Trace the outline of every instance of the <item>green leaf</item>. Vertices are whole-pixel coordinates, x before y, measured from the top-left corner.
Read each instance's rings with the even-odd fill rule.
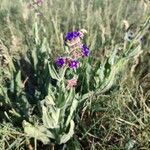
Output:
[[[86,67],[86,76],[87,86],[89,90],[90,84],[90,80],[92,68],[90,64],[87,64]]]
[[[0,102],[11,103],[7,93],[7,88],[0,85]]]
[[[70,109],[69,115],[68,115],[66,123],[66,128],[69,124],[71,119],[72,119],[74,111],[75,111],[78,105],[78,100],[75,98],[74,98],[71,106]]]
[[[113,84],[115,81],[115,76],[119,71],[120,69],[121,71],[121,66],[124,65],[124,61],[125,63],[124,59],[120,59],[116,64],[112,66],[111,70],[108,77],[107,78],[106,77],[104,81],[98,90],[97,94],[98,93],[102,93],[105,92],[110,89],[110,88]]]
[[[105,77],[104,73],[105,69],[104,65],[100,65],[100,67],[97,71],[96,73],[99,77],[101,82],[102,81],[103,81]]]
[[[50,105],[47,106],[47,107],[42,104],[42,119],[45,127],[52,129],[60,128],[59,127],[59,121],[60,113],[60,109],[55,107],[56,106]]]
[[[68,105],[70,105],[75,96],[75,91],[72,89],[69,91],[69,93],[66,94],[67,96],[66,96],[66,100],[65,100],[66,101],[65,103]],[[68,95],[67,94],[68,94]]]
[[[18,72],[15,79],[15,87],[18,94],[21,92],[24,87],[24,86],[21,79],[21,71],[18,71]]]
[[[73,120],[70,121],[70,125],[69,132],[67,134],[63,134],[60,138],[60,140],[59,144],[61,144],[65,143],[72,138],[72,137],[74,133],[74,129],[75,125]]]
[[[34,34],[36,44],[39,44],[40,43],[39,32],[39,28],[38,30],[39,26],[37,22],[35,22],[33,26]]]
[[[47,133],[46,132],[46,129],[42,127],[36,127],[31,124],[28,122],[27,123],[24,119],[23,124],[24,132],[28,135],[26,136],[32,137],[43,142],[44,144],[48,144],[50,141],[49,137],[54,138],[53,133],[52,135],[49,131],[48,133],[50,134],[44,134],[43,132]]]
[[[54,87],[50,84],[48,84],[48,97],[50,95],[51,96],[54,101],[55,99],[55,94],[56,88]]]
[[[94,92],[92,91],[91,91],[83,95],[82,96],[80,102],[81,102],[87,99],[91,96],[92,96]]]
[[[45,101],[46,105],[55,105],[55,103],[53,97],[50,95],[48,95],[45,97]]]
[[[53,65],[49,64],[48,67],[49,65],[49,72],[52,78],[58,80],[59,82],[60,78],[58,74]]]
[[[38,58],[37,54],[36,49],[33,49],[31,53],[33,61],[34,69],[37,70]]]
[[[69,149],[74,150],[81,150],[81,146],[78,140],[79,139],[76,139],[75,137],[71,139],[67,144],[67,150],[71,150]]]
[[[42,45],[42,49],[44,50],[45,48],[45,51],[49,54],[51,54],[51,50],[49,46],[49,44],[47,40],[47,38],[44,38]]]
[[[131,50],[131,53],[130,51],[127,57],[128,57],[128,58],[137,56],[143,52],[141,49],[141,45],[139,45],[133,50]]]
[[[116,46],[114,50],[113,50],[111,55],[110,56],[109,60],[108,61],[110,65],[114,65],[115,63],[115,62],[117,55],[118,50]]]

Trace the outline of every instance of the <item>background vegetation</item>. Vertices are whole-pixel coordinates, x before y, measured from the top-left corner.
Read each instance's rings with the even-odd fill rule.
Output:
[[[0,149],[71,149],[89,149],[93,150],[108,149],[116,150],[117,149],[136,150],[141,149],[146,150],[150,149],[150,50],[150,21],[147,21],[146,28],[142,29],[143,25],[150,15],[150,2],[147,0],[59,0],[46,0],[36,5],[35,1],[15,0],[0,0],[0,119],[1,123],[0,128]],[[73,137],[65,144],[60,145],[54,139],[48,144],[43,143],[48,140],[43,134],[39,133],[42,138],[34,138],[25,132],[22,124],[23,120],[33,123],[34,121],[34,126],[39,125],[42,119],[39,107],[40,100],[43,100],[49,91],[48,82],[49,84],[49,74],[47,70],[42,68],[47,66],[48,62],[53,63],[56,58],[64,53],[64,35],[69,31],[79,30],[83,28],[86,29],[88,33],[85,38],[85,41],[89,46],[91,53],[88,62],[92,62],[93,73],[99,62],[104,63],[112,55],[116,46],[118,50],[114,57],[120,57],[129,46],[126,37],[130,33],[136,34],[139,30],[141,43],[140,51],[135,51],[134,57],[127,59],[127,63],[122,63],[118,72],[113,80],[113,84],[106,90],[96,95],[91,96],[79,104],[77,109],[74,114],[75,129]],[[96,82],[100,74],[97,72],[94,77]],[[86,71],[86,76],[90,75],[91,71]],[[32,132],[32,127],[27,130]],[[88,86],[81,85],[86,89]],[[89,86],[93,87],[92,82]]]

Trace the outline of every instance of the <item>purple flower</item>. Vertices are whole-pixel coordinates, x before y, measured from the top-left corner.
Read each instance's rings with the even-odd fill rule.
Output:
[[[69,63],[69,67],[73,69],[76,69],[78,67],[79,63],[77,60],[70,60]]]
[[[76,38],[76,37],[80,37],[80,32],[76,31],[72,32],[68,32],[65,37],[65,41],[69,40],[70,41]]]
[[[89,56],[90,50],[89,52],[89,48],[85,45],[83,45],[81,49],[82,51],[83,56],[87,56],[85,57]]]
[[[58,67],[62,67],[63,66],[65,62],[64,58],[61,57],[56,60],[56,64]]]

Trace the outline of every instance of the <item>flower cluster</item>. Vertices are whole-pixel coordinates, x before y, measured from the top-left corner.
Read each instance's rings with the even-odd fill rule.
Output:
[[[56,65],[59,67],[63,67],[64,65],[68,65],[68,67],[74,69],[78,68],[79,64],[79,61],[77,60],[72,59],[63,57],[61,57],[56,60]]]
[[[90,53],[89,49],[86,45],[82,43],[82,38],[83,40],[84,33],[86,33],[86,30],[83,29],[79,31],[68,32],[65,37],[65,44],[67,47],[67,54],[66,56],[57,58],[55,64],[56,62],[57,67],[62,68],[65,66],[68,68],[75,70],[80,66],[80,60],[85,57],[88,57]],[[67,83],[66,89],[70,89],[75,87],[77,86],[77,82],[78,78],[74,73],[72,79],[67,80],[66,85]]]
[[[86,30],[82,29],[83,30],[79,31],[68,32],[65,37],[65,45],[67,45],[69,49],[69,58],[67,57],[61,57],[56,60],[56,65],[59,67],[63,67],[64,65],[68,65],[69,68],[74,69],[78,68],[79,67],[79,63],[78,59],[85,57],[88,57],[90,53],[89,48],[84,44],[82,44],[82,39],[84,35],[85,32],[86,34]]]

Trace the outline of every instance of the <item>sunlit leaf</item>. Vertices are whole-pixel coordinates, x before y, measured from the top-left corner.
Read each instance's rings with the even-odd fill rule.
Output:
[[[73,136],[74,132],[74,129],[75,125],[73,120],[71,120],[70,123],[69,132],[65,134],[64,134],[60,137],[60,141],[59,144],[65,143],[69,140],[71,140],[69,139]]]
[[[27,123],[24,119],[23,124],[24,131],[27,135],[28,136],[34,138],[41,141],[45,144],[48,144],[50,141],[49,136],[48,138],[47,134],[45,134],[42,132],[41,131],[39,127],[36,127],[31,124],[28,122]],[[51,133],[51,138],[53,138],[53,136]]]

